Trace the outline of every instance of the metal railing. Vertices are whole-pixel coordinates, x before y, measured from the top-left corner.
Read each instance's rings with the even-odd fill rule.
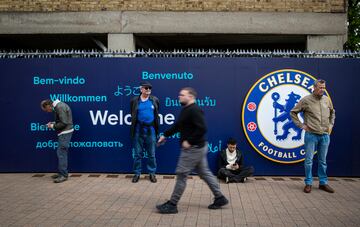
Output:
[[[331,52],[325,51],[304,52],[289,50],[276,50],[272,51],[254,50],[226,50],[228,51],[209,49],[211,50],[197,49],[177,50],[169,51],[147,50],[140,50],[128,52],[124,51],[110,51],[88,50],[60,50],[42,51],[37,50],[33,51],[29,50],[0,51],[0,58],[74,58],[95,58],[118,57],[153,57],[165,58],[180,57],[203,57],[208,58],[218,57],[222,58],[245,57],[277,58],[360,58],[360,52],[340,51],[335,51]]]

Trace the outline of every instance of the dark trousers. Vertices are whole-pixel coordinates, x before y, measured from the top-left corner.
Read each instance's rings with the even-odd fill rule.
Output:
[[[208,166],[207,154],[208,152],[208,146],[206,142],[205,146],[199,148],[197,147],[192,147],[188,149],[181,149],[180,157],[177,164],[176,173],[177,177],[175,186],[170,200],[173,204],[177,204],[181,197],[186,187],[187,176],[191,173],[191,171],[195,169],[199,175],[202,180],[204,180],[209,187],[213,194],[216,199],[224,195],[222,193],[220,190],[220,186],[218,181],[214,175],[213,175]]]
[[[240,169],[236,170],[230,170],[225,168],[220,168],[218,172],[218,178],[221,179],[226,179],[227,176],[229,178],[229,182],[241,182],[246,177],[252,176],[254,172],[254,170],[253,166],[247,166],[249,167],[244,167]]]

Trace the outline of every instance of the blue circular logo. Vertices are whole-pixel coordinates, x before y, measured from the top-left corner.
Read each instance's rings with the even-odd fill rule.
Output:
[[[252,86],[247,95],[244,102],[242,112],[242,123],[243,129],[248,140],[252,146],[259,154],[272,161],[286,164],[295,163],[303,161],[305,157],[304,144],[304,131],[296,126],[293,122],[290,116],[291,109],[304,97],[311,94],[313,90],[313,84],[316,79],[309,74],[298,70],[290,69],[284,69],[272,72],[264,76],[260,79]],[[303,122],[302,113],[297,116]]]

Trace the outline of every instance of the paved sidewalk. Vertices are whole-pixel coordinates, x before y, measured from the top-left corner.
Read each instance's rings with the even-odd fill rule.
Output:
[[[314,226],[360,226],[360,178],[331,178],[330,185],[337,191],[333,194],[318,190],[316,181],[310,194],[302,193],[303,182],[301,177],[253,177],[244,184],[229,184],[221,183],[221,189],[230,200],[230,204],[220,210],[211,210],[207,209],[213,198],[206,184],[196,176],[188,180],[187,187],[178,207],[179,214],[164,215],[156,213],[155,205],[164,202],[170,197],[175,181],[174,176],[164,176],[158,175],[158,183],[152,183],[143,177],[137,184],[131,183],[131,175],[103,174],[72,174],[68,181],[60,184],[54,184],[50,178],[51,174],[0,174],[0,226],[148,226]]]

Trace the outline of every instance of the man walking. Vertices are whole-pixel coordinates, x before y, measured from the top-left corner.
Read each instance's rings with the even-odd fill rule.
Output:
[[[158,143],[164,143],[166,139],[164,138],[180,132],[181,152],[177,165],[176,172],[177,177],[176,184],[171,197],[170,200],[163,204],[156,206],[159,212],[164,214],[177,213],[177,204],[185,190],[187,177],[194,168],[200,176],[208,185],[215,197],[214,203],[208,206],[209,209],[218,209],[227,204],[228,204],[228,201],[222,193],[218,182],[216,178],[209,169],[207,160],[208,146],[205,136],[207,129],[205,122],[204,115],[202,111],[195,103],[197,93],[193,88],[187,87],[181,90],[179,94],[179,102],[183,107],[176,123],[159,138]]]
[[[314,152],[317,151],[318,159],[318,166],[319,188],[320,189],[330,193],[334,193],[334,191],[328,184],[328,180],[326,172],[327,167],[326,158],[330,141],[330,134],[334,125],[335,117],[335,111],[329,98],[323,95],[326,87],[326,82],[320,79],[314,82],[314,89],[312,94],[304,97],[299,102],[291,111],[291,117],[294,123],[300,128],[305,129],[305,138],[304,145],[306,154],[305,155],[305,182],[304,193],[310,193],[312,189],[313,178],[312,175],[312,169]],[[304,123],[301,123],[298,117],[298,113],[303,112]]]
[[[54,183],[60,183],[66,181],[68,178],[68,150],[74,129],[73,130],[72,112],[69,106],[65,103],[58,100],[53,101],[49,99],[41,101],[41,109],[46,112],[55,112],[55,122],[51,122],[47,123],[47,127],[51,129],[55,129],[58,134],[58,146],[57,150],[58,166],[58,174],[53,175]]]
[[[139,96],[132,98],[130,104],[132,121],[131,119],[131,135],[133,142],[133,153],[134,163],[133,165],[134,175],[131,182],[136,183],[139,181],[142,169],[142,165],[141,161],[145,151],[148,159],[147,162],[147,167],[149,174],[150,181],[155,184],[157,181],[155,174],[157,165],[156,167],[155,149],[158,132],[159,119],[158,115],[159,105],[159,101],[157,97],[151,95],[152,85],[148,82],[140,82],[140,90],[141,94]]]

